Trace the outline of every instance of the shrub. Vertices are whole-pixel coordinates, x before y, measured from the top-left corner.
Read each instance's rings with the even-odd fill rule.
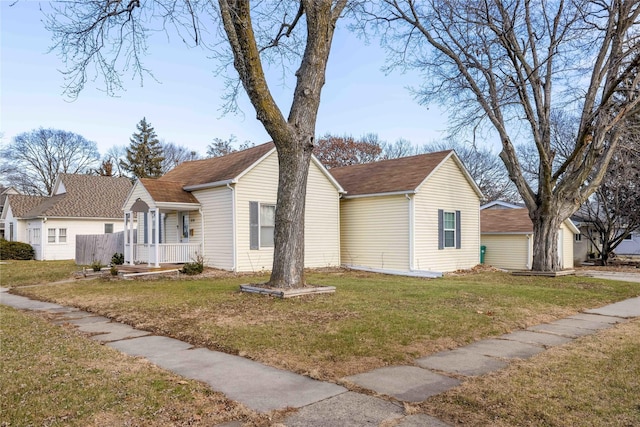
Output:
[[[190,275],[194,275],[202,273],[204,269],[204,259],[201,255],[197,255],[195,260],[193,262],[185,263],[183,267],[180,271],[185,274]]]
[[[30,260],[35,258],[35,252],[32,246],[26,243],[13,241],[8,241],[3,238],[0,242],[0,259],[7,260]]]
[[[123,265],[124,263],[124,254],[120,253],[114,253],[111,260],[111,264],[114,265]]]
[[[100,261],[96,260],[95,260],[91,263],[90,267],[94,270],[92,271],[97,272],[101,271],[101,270],[103,266]]]
[[[118,270],[116,266],[114,265],[112,265],[110,269],[110,274],[113,276],[117,276],[118,274]]]

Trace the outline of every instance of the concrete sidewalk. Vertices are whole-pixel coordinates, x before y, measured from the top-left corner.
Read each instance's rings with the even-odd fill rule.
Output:
[[[538,325],[495,338],[478,341],[467,346],[417,359],[413,366],[391,366],[344,378],[343,381],[391,398],[385,399],[348,391],[344,387],[331,383],[318,381],[296,374],[264,365],[244,358],[193,346],[185,342],[151,334],[78,309],[29,299],[7,293],[7,289],[0,288],[0,303],[19,309],[45,312],[54,316],[54,323],[75,325],[79,330],[92,334],[91,339],[99,341],[128,355],[145,357],[158,366],[183,376],[205,382],[213,389],[259,412],[288,408],[300,408],[297,412],[287,417],[283,423],[287,426],[351,426],[378,425],[391,422],[398,427],[422,426],[441,427],[447,424],[426,415],[405,416],[402,402],[419,402],[459,385],[464,377],[481,375],[504,368],[512,360],[532,357],[548,348],[567,343],[576,338],[594,333],[640,315],[640,297],[594,309],[546,324]],[[241,425],[231,422],[228,426]]]

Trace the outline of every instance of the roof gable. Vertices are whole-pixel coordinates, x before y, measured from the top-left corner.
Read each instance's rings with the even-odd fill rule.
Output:
[[[179,165],[160,178],[159,181],[172,181],[177,183],[181,183],[183,187],[190,187],[197,186],[235,179],[242,175],[242,174],[270,151],[275,149],[275,145],[271,142],[243,150],[228,154],[224,156],[192,161],[184,162]]]

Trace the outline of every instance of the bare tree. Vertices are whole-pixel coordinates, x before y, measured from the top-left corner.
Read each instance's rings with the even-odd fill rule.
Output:
[[[640,229],[640,114],[636,114],[626,121],[623,140],[616,151],[601,184],[592,197],[581,208],[577,214],[583,221],[589,224],[586,236],[599,253],[604,265],[606,265],[611,255],[620,243],[634,232]]]
[[[231,133],[229,139],[223,139],[217,137],[213,139],[212,143],[207,146],[207,157],[218,157],[222,156],[238,151],[244,150],[254,146],[255,145],[248,140],[238,145],[236,149],[237,137]]]
[[[47,195],[51,193],[57,176],[61,173],[90,173],[99,161],[99,155],[96,143],[88,140],[79,135],[63,130],[40,128],[17,135],[9,145],[0,150],[1,163],[0,167],[8,184],[14,186],[24,194]]]
[[[382,148],[377,140],[377,136],[369,135],[357,140],[352,136],[347,135],[343,136],[337,136],[326,134],[317,140],[314,150],[314,154],[323,165],[329,168],[372,162],[379,159]]]
[[[278,287],[299,287],[304,285],[304,211],[308,170],[314,145],[315,128],[322,87],[325,82],[326,67],[337,21],[345,11],[347,0],[301,0],[297,2],[264,1],[252,3],[248,0],[220,0],[216,3],[168,0],[136,1],[83,0],[59,2],[48,24],[58,51],[69,66],[68,74],[68,90],[71,95],[77,94],[86,83],[88,70],[96,69],[103,76],[108,93],[120,87],[120,70],[127,66],[140,75],[147,73],[141,60],[146,47],[146,37],[154,19],[159,21],[162,29],[173,26],[183,40],[191,39],[194,44],[203,44],[203,37],[215,32],[214,28],[219,28],[233,59],[233,65],[259,119],[276,146],[279,162],[279,180],[274,233],[274,260],[269,284]],[[266,59],[280,54],[284,64],[299,60],[295,74],[296,84],[287,118],[273,98],[263,68]],[[225,47],[215,42],[216,52]],[[237,90],[238,85],[232,85],[232,90]]]
[[[557,240],[559,227],[599,186],[620,138],[625,117],[637,109],[640,98],[640,36],[639,25],[640,4],[638,0],[514,1],[500,0],[387,0],[362,3],[363,11],[377,27],[384,43],[396,58],[395,66],[419,68],[429,77],[416,94],[422,103],[437,101],[452,107],[453,130],[488,124],[498,135],[502,145],[501,158],[527,208],[534,227],[533,270],[552,271],[560,269]],[[563,109],[573,113],[579,118],[576,133],[565,160],[555,164],[557,154],[552,145],[552,111]],[[532,186],[525,176],[514,143],[519,140],[531,141],[538,160],[537,185]]]
[[[160,144],[162,148],[164,158],[161,166],[162,174],[165,174],[178,165],[186,161],[198,160],[200,156],[196,150],[192,150],[187,147],[176,144],[172,142],[167,142],[161,139]]]

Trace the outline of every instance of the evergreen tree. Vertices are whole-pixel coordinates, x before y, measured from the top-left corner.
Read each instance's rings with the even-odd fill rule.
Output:
[[[162,163],[164,159],[163,151],[162,147],[153,127],[143,118],[137,125],[138,132],[133,134],[130,140],[130,145],[126,150],[126,160],[121,160],[121,165],[124,170],[129,172],[134,177],[139,178],[158,177],[162,175]]]

